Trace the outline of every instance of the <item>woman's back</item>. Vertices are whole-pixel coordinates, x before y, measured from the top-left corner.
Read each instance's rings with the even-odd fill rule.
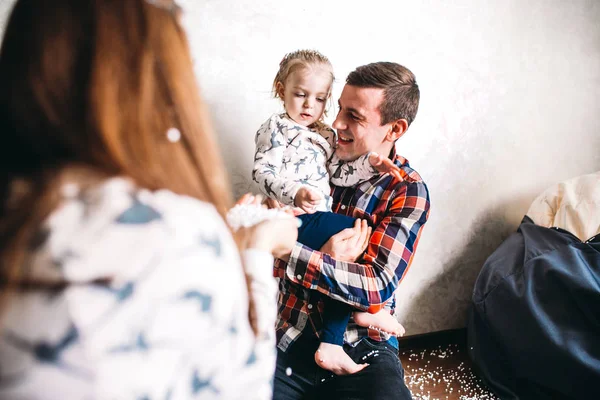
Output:
[[[212,205],[164,190],[155,192],[137,189],[126,179],[112,178],[93,188],[80,192],[75,185],[62,186],[64,200],[40,228],[30,246],[30,278],[57,284],[24,288],[12,298],[1,320],[0,353],[0,399],[121,399],[266,398],[270,396],[269,377],[272,372],[275,354],[271,338],[256,342],[249,326],[247,292],[238,254],[230,234]]]
[[[294,247],[297,231],[294,219],[264,222],[237,232],[240,253],[222,219],[231,202],[228,180],[204,104],[197,89],[191,55],[183,27],[179,23],[180,9],[173,0],[17,0],[8,22],[0,51],[0,122],[2,138],[0,149],[0,278],[0,399],[205,399],[270,398],[275,359],[274,330],[277,286],[272,276],[273,254],[284,254]],[[248,287],[252,292],[252,308],[249,313]]]

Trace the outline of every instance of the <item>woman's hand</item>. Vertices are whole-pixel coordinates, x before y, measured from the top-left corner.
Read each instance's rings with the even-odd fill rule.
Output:
[[[266,220],[250,227],[241,227],[235,233],[236,238],[242,250],[251,248],[266,251],[270,253],[277,258],[287,258],[291,252],[292,248],[295,246],[298,234],[298,220],[291,215],[287,216],[283,216]],[[236,204],[246,204],[260,206],[263,200],[262,195],[255,195],[247,194],[241,197]]]
[[[268,197],[263,200],[263,205],[270,209],[278,209],[286,212],[294,216],[305,214],[304,210],[297,207],[293,207],[283,204],[276,200]]]
[[[354,262],[363,254],[366,249],[370,239],[372,229],[368,225],[366,220],[357,219],[353,228],[347,228],[332,236],[323,246],[320,251],[328,254],[336,260],[350,262]]]
[[[276,200],[269,197],[268,197],[263,200],[263,205],[270,209],[280,209],[284,210],[290,207],[283,204]]]
[[[296,243],[298,235],[298,226],[296,218],[292,217],[277,218],[264,221],[249,228],[248,248],[252,248],[270,252],[276,258],[287,259]]]

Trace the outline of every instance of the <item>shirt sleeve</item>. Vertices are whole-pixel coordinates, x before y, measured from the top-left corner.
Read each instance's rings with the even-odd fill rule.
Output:
[[[256,331],[257,337],[261,343],[272,341],[270,345],[274,345],[274,328],[276,320],[276,310],[273,305],[277,295],[278,289],[275,279],[271,276],[269,267],[265,267],[273,264],[274,258],[270,253],[253,249],[247,249],[242,253],[243,262],[253,306],[250,316]]]
[[[293,206],[296,193],[302,185],[289,179],[282,178],[280,173],[282,166],[285,149],[287,145],[284,130],[287,129],[285,125],[279,116],[274,115],[261,126],[257,132],[255,140],[256,148],[254,162],[254,166],[252,172],[252,178],[258,185],[259,190],[265,195],[287,205]]]
[[[429,212],[429,197],[426,185],[421,181],[399,185],[387,214],[374,229],[366,251],[358,262],[345,262],[334,259],[328,255],[309,248],[298,243],[293,250],[284,272],[275,269],[275,273],[287,279],[308,289],[318,291],[336,300],[344,302],[358,309],[374,313],[380,310],[391,297],[410,266],[423,227],[427,220]]]

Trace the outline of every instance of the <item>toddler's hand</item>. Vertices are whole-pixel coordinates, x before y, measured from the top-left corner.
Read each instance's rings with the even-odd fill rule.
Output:
[[[388,173],[398,179],[403,181],[403,179],[400,173],[400,168],[393,163],[393,161],[388,158],[384,157],[379,154],[375,152],[371,152],[368,158],[371,165],[379,172],[383,174]]]
[[[318,205],[322,200],[322,196],[318,193],[305,187],[301,187],[297,192],[294,200],[296,207],[300,208],[307,213],[314,213]]]

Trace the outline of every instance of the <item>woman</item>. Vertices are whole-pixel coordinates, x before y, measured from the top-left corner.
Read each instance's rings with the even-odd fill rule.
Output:
[[[230,205],[225,175],[205,109],[197,91],[186,36],[177,21],[179,8],[171,1],[115,0],[18,0],[10,17],[0,53],[0,124],[2,131],[0,169],[8,174],[0,176],[0,272],[2,311],[0,318],[0,399],[105,399],[270,398],[274,353],[271,328],[275,317],[274,286],[271,276],[272,254],[289,251],[297,235],[294,219],[273,220],[239,232],[237,239],[253,289],[265,287],[256,297],[257,337],[249,325],[249,301],[238,249],[221,217]]]

